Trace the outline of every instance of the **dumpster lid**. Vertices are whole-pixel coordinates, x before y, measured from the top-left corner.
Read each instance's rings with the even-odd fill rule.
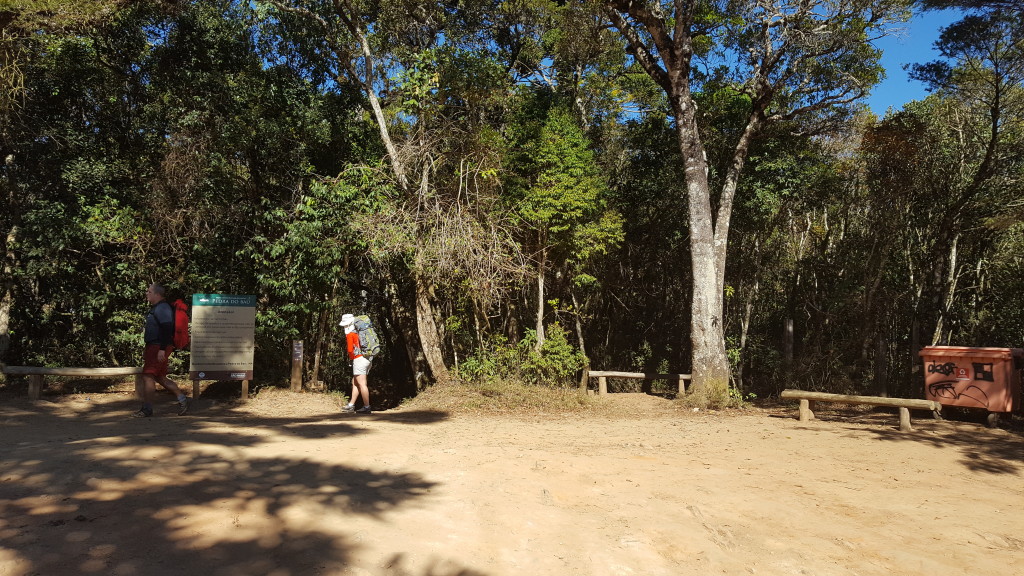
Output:
[[[1014,358],[1024,360],[1024,349],[1018,348],[976,347],[946,346],[925,346],[919,352],[919,356],[924,357],[962,357],[1008,359]]]

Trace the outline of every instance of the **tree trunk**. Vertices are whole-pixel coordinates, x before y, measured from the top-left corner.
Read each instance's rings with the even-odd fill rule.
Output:
[[[910,333],[910,350],[909,350],[911,370],[909,384],[911,389],[920,389],[916,387],[923,385],[922,369],[922,361],[919,353],[921,348],[920,341],[920,324],[918,319],[914,317],[911,322]]]
[[[693,239],[691,246],[693,279],[693,297],[691,309],[691,332],[692,354],[691,380],[693,395],[698,403],[706,405],[720,405],[728,398],[728,385],[730,373],[726,352],[722,322],[722,297],[717,288],[715,262],[710,243],[698,238]]]
[[[319,381],[319,370],[323,351],[329,330],[327,325],[330,307],[334,302],[337,292],[338,281],[336,279],[333,284],[331,293],[326,299],[325,306],[320,315],[316,341],[311,379],[314,388]]]
[[[886,273],[886,269],[891,252],[890,243],[885,238],[880,241],[876,238],[867,259],[866,274],[873,274],[873,278],[865,278],[865,287],[859,312],[862,321],[861,326],[861,352],[860,356],[862,363],[866,363],[869,356],[872,342],[876,339],[877,334],[878,315],[885,316],[884,308],[876,314],[875,308],[876,298]]]
[[[888,397],[888,341],[882,329],[879,329],[876,339],[876,348],[874,360],[874,395],[882,397]]]
[[[945,296],[942,306],[938,310],[938,317],[932,339],[931,345],[943,345],[947,343],[943,333],[945,327],[945,323],[951,311],[955,299],[957,284],[957,271],[958,265],[957,260],[958,256],[957,253],[959,234],[955,234],[951,243],[946,280],[944,288]]]
[[[328,314],[325,309],[319,314],[317,335],[315,341],[313,359],[310,377],[310,389],[317,389],[319,378],[319,371],[323,346],[326,339],[327,330],[326,319]]]
[[[758,272],[755,269],[755,276],[753,285],[748,292],[744,306],[739,343],[739,356],[740,360],[737,364],[735,371],[736,388],[742,395],[745,391],[743,379],[743,369],[745,362],[745,349],[749,333],[749,329],[753,314],[754,302],[759,289],[759,281],[757,277]]]
[[[794,323],[792,317],[787,317],[784,322],[783,333],[783,379],[787,382],[791,379],[793,372],[794,346]]]
[[[429,281],[422,274],[416,273],[416,318],[417,330],[423,354],[435,382],[443,383],[449,380],[450,376],[442,355],[442,340],[436,323],[431,300]]]
[[[582,311],[574,290],[569,289],[574,312],[574,320],[575,328],[578,340],[578,344],[580,352],[584,359],[584,364],[581,376],[580,388],[586,390],[588,378],[587,374],[590,368],[590,360],[586,350],[585,341],[582,324]]]
[[[10,345],[10,336],[9,332],[10,316],[13,304],[13,288],[14,244],[17,238],[18,229],[15,225],[7,234],[5,245],[3,268],[3,273],[0,277],[0,363],[5,362]]]
[[[539,351],[542,347],[545,338],[544,325],[543,321],[544,317],[544,301],[545,293],[544,293],[546,258],[546,250],[542,249],[540,253],[540,258],[538,263],[537,294],[536,323],[535,327],[537,340],[535,348]]]
[[[689,214],[692,281],[691,330],[692,361],[691,372],[692,395],[698,404],[719,405],[727,402],[730,371],[726,354],[723,321],[723,296],[721,287],[725,262],[724,256],[718,254],[708,178],[708,170],[695,119],[694,108],[687,88],[673,98],[678,139],[685,167]]]
[[[413,385],[413,389],[409,391],[409,395],[422,391],[429,385],[428,373],[430,369],[420,346],[418,346],[418,329],[415,315],[408,305],[408,293],[402,289],[392,276],[388,275],[387,280],[387,289],[385,294],[390,312],[389,316],[393,321],[391,333],[396,341],[402,343],[407,361],[407,365],[411,371]]]

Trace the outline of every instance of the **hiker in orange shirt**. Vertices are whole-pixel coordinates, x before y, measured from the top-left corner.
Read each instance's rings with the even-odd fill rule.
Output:
[[[352,364],[353,371],[352,384],[352,391],[349,402],[342,411],[364,414],[371,413],[370,398],[367,377],[371,363],[370,358],[364,356],[360,347],[359,335],[355,327],[355,317],[351,314],[344,314],[340,324],[345,330],[347,351]],[[362,408],[356,409],[355,404],[361,395],[364,402]]]

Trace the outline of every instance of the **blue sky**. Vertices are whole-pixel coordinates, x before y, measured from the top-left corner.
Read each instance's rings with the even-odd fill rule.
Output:
[[[928,11],[917,15],[905,26],[906,30],[899,36],[885,38],[874,43],[883,51],[882,62],[887,71],[888,78],[874,88],[866,101],[869,106],[877,115],[882,116],[890,106],[898,110],[907,102],[923,99],[927,94],[923,84],[908,77],[908,73],[901,67],[906,64],[922,63],[937,59],[939,55],[932,46],[939,36],[939,29],[961,18],[963,13],[956,10]]]

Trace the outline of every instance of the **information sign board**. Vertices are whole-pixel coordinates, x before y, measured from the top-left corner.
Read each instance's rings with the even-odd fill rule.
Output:
[[[253,364],[255,340],[256,295],[194,294],[192,302],[190,380],[251,380],[253,376]]]

